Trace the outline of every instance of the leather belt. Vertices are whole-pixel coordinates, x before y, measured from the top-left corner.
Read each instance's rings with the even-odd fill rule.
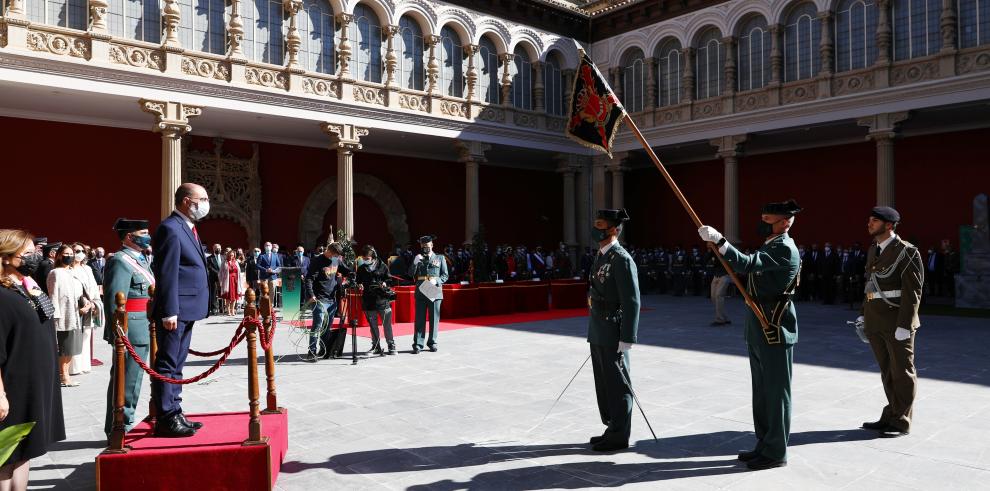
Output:
[[[148,304],[150,299],[148,298],[139,298],[135,299],[129,299],[126,301],[125,308],[126,312],[133,313],[146,313]]]
[[[415,278],[417,281],[424,280],[422,281],[428,280],[432,278],[431,276],[419,276]]]
[[[872,300],[885,298],[899,298],[901,295],[901,290],[890,290],[892,291],[874,292],[867,292],[866,295],[867,301]]]

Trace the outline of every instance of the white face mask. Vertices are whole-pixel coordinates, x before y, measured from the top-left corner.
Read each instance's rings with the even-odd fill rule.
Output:
[[[204,202],[196,202],[195,204],[196,206],[190,210],[191,217],[196,221],[200,221],[207,216],[210,210],[210,204],[209,200]]]
[[[85,261],[86,257],[86,253],[76,253],[74,256],[74,260],[81,263],[81,262]]]

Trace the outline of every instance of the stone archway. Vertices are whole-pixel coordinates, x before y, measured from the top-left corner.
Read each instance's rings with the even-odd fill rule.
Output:
[[[353,179],[354,194],[367,196],[381,208],[386,218],[388,230],[394,244],[406,244],[410,238],[406,213],[399,197],[384,181],[367,174],[355,173]],[[304,206],[299,223],[299,241],[308,249],[314,248],[317,238],[323,233],[324,216],[337,199],[337,177],[332,177],[323,181],[311,192]]]
[[[223,138],[213,138],[214,147],[213,152],[188,151],[189,138],[184,140],[183,162],[183,182],[194,182],[203,186],[207,191],[211,199],[210,218],[221,218],[228,219],[244,228],[250,248],[259,245],[261,238],[261,207],[262,187],[259,175],[259,148],[257,143],[252,144],[252,156],[248,158],[240,158],[223,152]]]

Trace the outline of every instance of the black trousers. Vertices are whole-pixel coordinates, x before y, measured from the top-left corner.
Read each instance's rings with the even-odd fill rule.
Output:
[[[183,379],[183,370],[189,350],[194,321],[178,321],[176,329],[172,331],[164,330],[162,319],[156,319],[156,331],[158,347],[154,368],[158,373],[168,378],[177,379]],[[159,382],[153,379],[151,385],[153,398],[157,407],[159,418],[169,417],[182,411],[181,402],[182,385],[176,385]]]
[[[628,351],[625,355],[617,353],[617,345],[605,346],[590,343],[591,359],[593,368],[597,401],[601,417],[602,423],[608,426],[603,436],[607,442],[628,443],[631,430],[631,419],[634,400],[630,390],[623,380],[616,363],[622,356],[625,369],[625,378],[631,382]]]

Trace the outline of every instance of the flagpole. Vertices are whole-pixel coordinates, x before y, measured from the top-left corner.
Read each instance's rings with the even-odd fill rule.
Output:
[[[636,124],[628,114],[624,112],[626,122],[670,187],[681,204],[689,215],[696,227],[700,228],[704,225],[688,201],[646,140]],[[738,277],[720,252],[715,244],[711,242],[707,242],[708,247],[712,250],[742,295],[746,304],[753,312],[759,321],[766,335],[770,328],[769,323],[762,311],[743,285]]]

